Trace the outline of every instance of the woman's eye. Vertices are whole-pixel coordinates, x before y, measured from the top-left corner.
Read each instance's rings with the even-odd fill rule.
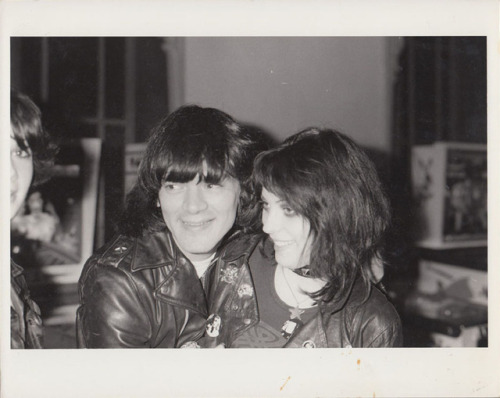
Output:
[[[283,208],[283,213],[287,216],[295,216],[296,214],[296,213],[292,208],[288,207],[283,207],[282,210]]]
[[[261,208],[264,210],[268,210],[269,206],[270,205],[266,202],[262,201],[260,201]]]
[[[27,150],[22,150],[20,149],[15,152],[15,155],[21,158],[29,158],[31,155],[29,151]]]

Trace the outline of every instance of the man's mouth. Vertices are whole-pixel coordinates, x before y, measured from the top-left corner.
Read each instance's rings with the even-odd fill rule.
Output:
[[[182,220],[182,224],[189,227],[201,227],[205,226],[209,224],[214,220],[212,219],[208,220],[198,221],[190,221]]]

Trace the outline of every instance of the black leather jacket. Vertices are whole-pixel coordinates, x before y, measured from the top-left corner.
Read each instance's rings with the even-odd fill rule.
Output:
[[[120,235],[95,253],[86,263],[79,281],[80,306],[77,312],[77,341],[79,347],[96,348],[132,348],[173,348],[198,339],[203,333],[207,316],[207,307],[204,290],[194,267],[180,251],[174,243],[167,229],[138,238],[132,238]]]
[[[31,348],[38,349],[43,348],[43,329],[40,309],[36,303],[31,299],[22,268],[11,260],[11,348],[15,349],[20,348]]]
[[[305,324],[301,330],[288,341],[286,347],[394,347],[402,345],[402,335],[400,319],[393,306],[379,290],[373,286],[369,297],[365,300],[362,283],[359,279],[352,287],[350,295],[338,304],[320,304],[318,314]],[[215,337],[207,336],[205,345],[211,347],[224,342],[227,348],[242,332],[256,324],[259,320],[258,304],[254,292],[251,274],[248,264],[249,257],[261,241],[260,236],[243,236],[227,244],[221,256],[227,261],[217,263],[208,276],[209,294],[209,314],[220,317],[220,325]]]

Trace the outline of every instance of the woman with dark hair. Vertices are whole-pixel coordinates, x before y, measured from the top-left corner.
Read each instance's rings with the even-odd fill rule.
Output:
[[[228,278],[228,267],[213,271],[211,287],[210,311],[218,320],[219,332],[211,342],[211,346],[223,343],[228,347],[388,347],[402,345],[400,320],[394,308],[374,284],[382,263],[381,256],[384,234],[390,222],[389,204],[373,165],[366,155],[351,139],[335,131],[324,129],[310,128],[290,137],[279,147],[257,155],[253,177],[256,191],[262,202],[262,226],[266,237],[254,245],[255,249],[247,251],[245,264],[232,272],[240,277]],[[227,287],[231,283],[233,295]],[[225,250],[232,250],[230,243]]]
[[[78,346],[93,348],[119,347],[166,348],[194,346],[203,333],[207,316],[207,307],[204,287],[206,270],[214,263],[224,261],[216,252],[223,241],[237,240],[244,225],[250,225],[257,214],[257,206],[250,186],[252,167],[256,146],[241,126],[228,115],[220,110],[195,106],[183,106],[163,120],[153,129],[139,170],[138,181],[128,196],[119,234],[90,258],[85,265],[79,282],[80,304],[77,315]]]
[[[10,118],[11,122],[10,143],[10,162],[11,166],[10,185],[10,219],[13,219],[24,205],[27,193],[32,185],[37,185],[45,181],[48,177],[48,171],[53,162],[56,151],[55,145],[50,142],[49,136],[42,127],[41,112],[35,103],[25,95],[15,91],[11,91]],[[31,299],[22,268],[11,260],[11,348],[42,348],[42,324],[40,310],[37,304]]]

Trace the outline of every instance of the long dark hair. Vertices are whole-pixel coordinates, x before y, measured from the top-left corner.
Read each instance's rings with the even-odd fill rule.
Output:
[[[365,153],[348,137],[334,130],[314,128],[309,128],[289,138],[277,148],[258,155],[255,162],[253,178],[257,195],[261,193],[262,187],[287,202],[290,207],[311,223],[312,244],[310,263],[311,275],[327,281],[326,286],[314,295],[326,301],[336,300],[341,301],[348,295],[355,279],[360,275],[365,284],[367,296],[370,290],[372,275],[371,266],[373,262],[379,261],[385,232],[390,222],[390,213],[388,200],[383,190],[374,166]]]
[[[158,231],[165,227],[161,211],[156,205],[160,188],[166,180],[176,182],[189,182],[198,175],[203,176],[203,164],[206,163],[207,172],[203,179],[210,183],[217,183],[227,176],[231,176],[239,181],[241,188],[239,205],[234,229],[250,229],[258,217],[258,208],[256,198],[251,187],[251,178],[252,166],[257,150],[256,144],[245,131],[243,127],[227,114],[215,108],[204,108],[194,105],[188,105],[180,108],[165,118],[153,129],[139,170],[137,182],[127,197],[125,210],[120,226],[121,232],[131,236],[138,236],[147,231]]]
[[[29,151],[32,155],[34,171],[33,185],[38,185],[44,182],[50,177],[49,172],[58,149],[56,144],[53,141],[42,125],[42,116],[39,107],[27,96],[15,90],[11,90],[10,115],[11,125],[15,141],[21,150],[25,151]]]

